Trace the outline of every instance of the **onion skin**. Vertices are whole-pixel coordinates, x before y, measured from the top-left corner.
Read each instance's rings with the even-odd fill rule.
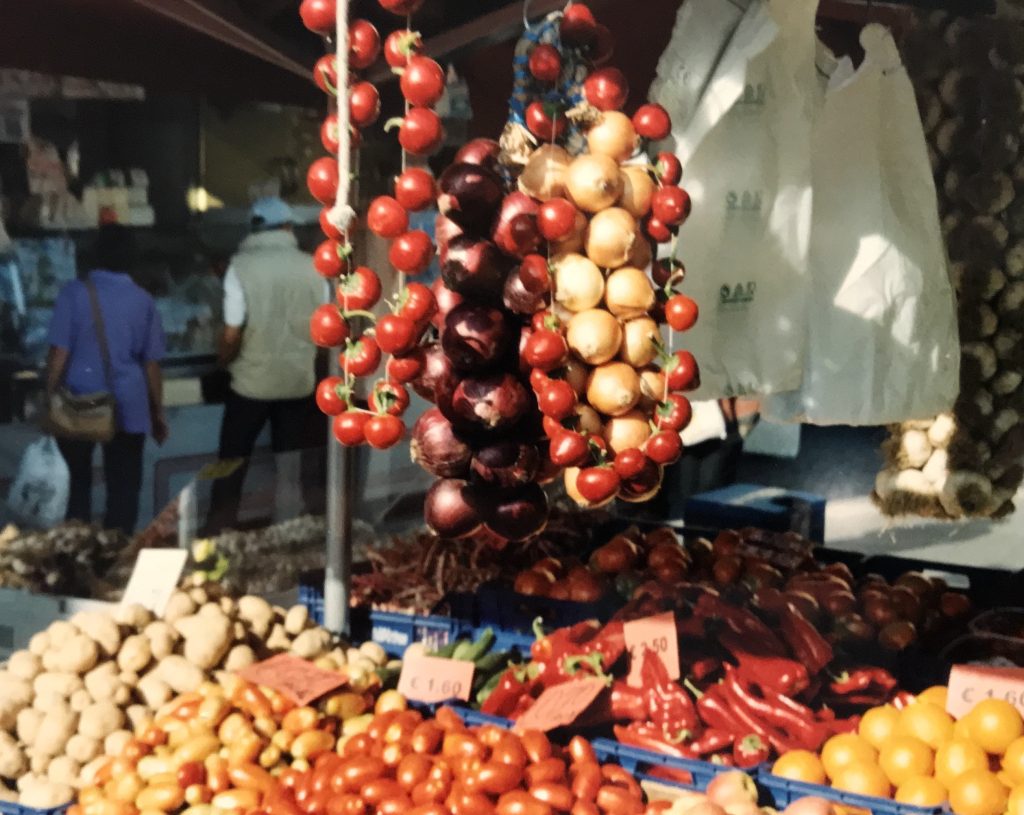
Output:
[[[568,152],[556,145],[548,144],[539,147],[531,154],[518,180],[518,189],[530,196],[543,202],[556,197],[565,197],[566,190],[565,181],[566,171],[572,159]]]
[[[448,244],[454,239],[464,234],[464,230],[457,223],[441,214],[438,214],[435,219],[435,239],[440,253],[444,253],[447,249]]]
[[[591,365],[600,365],[613,359],[619,352],[622,341],[622,329],[618,321],[608,312],[601,309],[590,309],[576,314],[569,320],[566,336],[569,347],[582,360]]]
[[[461,147],[454,157],[454,163],[465,163],[483,166],[493,171],[498,171],[498,159],[500,152],[500,146],[497,141],[485,138],[475,138]]]
[[[607,155],[619,163],[629,159],[636,150],[638,143],[638,136],[630,118],[618,110],[604,111],[587,132],[588,151],[593,154]]]
[[[410,442],[410,450],[412,461],[434,476],[444,478],[465,477],[468,473],[473,454],[470,447],[456,435],[451,424],[438,408],[434,407],[424,412],[415,423]]]
[[[533,481],[540,468],[541,457],[536,445],[507,440],[485,446],[472,455],[471,468],[474,477],[482,482],[504,488],[510,488]]]
[[[452,393],[458,383],[458,376],[453,365],[444,352],[440,343],[434,343],[424,348],[424,363],[423,370],[420,376],[413,380],[411,384],[415,392],[422,398],[439,405],[449,400]]]
[[[616,454],[628,449],[642,449],[644,444],[651,434],[648,417],[641,411],[634,409],[620,416],[609,419],[604,428],[603,436],[609,447]]]
[[[494,171],[482,165],[463,162],[449,166],[438,180],[438,205],[440,213],[462,227],[466,232],[481,235],[489,233],[503,199],[504,191],[501,179]]]
[[[575,253],[564,253],[556,256],[551,263],[555,282],[554,288],[556,301],[571,312],[576,313],[595,308],[601,301],[604,295],[605,285],[604,277],[596,264],[585,256]]]
[[[654,497],[660,489],[663,479],[663,468],[648,459],[644,465],[644,469],[636,476],[630,479],[626,479],[621,482],[618,497],[621,500],[632,503],[638,503],[647,501]]]
[[[640,379],[631,366],[620,362],[613,362],[598,366],[592,371],[587,389],[587,402],[601,413],[608,416],[620,416],[632,410],[639,400],[641,394]]]
[[[446,286],[442,278],[437,278],[431,286],[437,305],[437,309],[432,318],[431,322],[438,331],[443,331],[447,315],[457,306],[463,302],[463,297]]]
[[[485,370],[508,355],[514,336],[513,327],[502,310],[470,302],[464,302],[447,314],[441,343],[445,353],[458,371],[471,373]]]
[[[463,378],[457,385],[452,395],[450,405],[440,404],[441,409],[458,427],[462,425],[493,431],[507,429],[516,425],[526,414],[534,400],[520,381],[511,373],[499,373],[488,376]]]
[[[540,533],[546,527],[548,516],[548,504],[546,495],[539,485],[531,482],[497,497],[495,505],[488,510],[486,520],[487,528],[496,534],[513,541],[521,541]]]
[[[650,212],[652,198],[657,187],[646,169],[639,166],[626,166],[621,169],[623,180],[623,191],[619,200],[618,205],[626,210],[635,218],[639,219],[644,217]]]
[[[547,293],[533,293],[528,290],[522,280],[518,268],[509,272],[506,278],[502,295],[502,302],[509,311],[521,315],[532,315],[542,310],[546,307],[548,300]]]
[[[498,250],[492,242],[461,235],[450,243],[446,255],[442,260],[441,273],[446,286],[464,297],[477,299],[486,302],[498,302],[502,293],[505,277],[512,265],[512,260]]]
[[[536,250],[542,241],[537,221],[539,206],[534,199],[522,192],[516,191],[505,195],[491,234],[492,240],[499,249],[507,254],[520,258]]]
[[[636,369],[642,368],[654,361],[657,356],[657,343],[660,339],[660,333],[657,325],[653,319],[643,316],[625,322],[623,326],[623,341],[620,349],[619,358]]]
[[[606,281],[605,294],[605,306],[618,319],[630,320],[647,315],[655,304],[655,293],[650,281],[644,272],[634,267],[624,266],[611,273]]]
[[[623,192],[623,182],[618,163],[613,159],[607,156],[583,154],[574,159],[565,173],[565,187],[571,201],[581,210],[591,213],[596,213],[613,205]]]
[[[456,539],[468,536],[479,530],[483,524],[480,512],[479,499],[472,487],[463,479],[440,479],[433,484],[427,493],[424,506],[424,518],[428,526],[442,538]]]
[[[610,207],[595,214],[591,220],[584,237],[587,256],[600,267],[614,269],[624,266],[630,258],[637,235],[637,222],[625,209],[618,207]]]

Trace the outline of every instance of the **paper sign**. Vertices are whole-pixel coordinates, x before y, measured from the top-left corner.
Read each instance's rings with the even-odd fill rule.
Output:
[[[956,665],[951,669],[947,695],[947,712],[955,718],[960,718],[968,713],[980,701],[991,698],[1000,699],[1010,702],[1024,715],[1024,668],[995,667],[978,665]]]
[[[604,680],[594,677],[572,681],[551,687],[545,690],[528,710],[515,721],[516,731],[533,730],[547,731],[571,724],[589,707],[607,686]]]
[[[639,677],[645,649],[653,650],[661,659],[667,669],[671,679],[678,679],[680,675],[679,653],[677,631],[673,612],[666,612],[658,615],[642,618],[624,623],[624,634],[626,646],[630,654],[630,671],[629,680],[631,684],[635,684]]]
[[[473,662],[421,655],[412,655],[404,659],[398,685],[398,691],[409,699],[424,703],[438,703],[452,699],[469,700],[472,688],[473,675],[475,667]]]
[[[344,685],[347,679],[343,673],[319,668],[311,662],[290,654],[279,654],[266,660],[249,666],[237,673],[240,677],[254,684],[265,686],[278,691],[289,697],[299,706],[306,705],[331,691]]]
[[[137,560],[121,601],[122,605],[139,604],[158,616],[162,615],[171,596],[179,583],[188,555],[187,549],[151,548],[140,550]]]

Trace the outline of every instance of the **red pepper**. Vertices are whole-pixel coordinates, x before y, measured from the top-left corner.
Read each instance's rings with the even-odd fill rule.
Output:
[[[705,657],[696,660],[691,664],[688,673],[695,681],[702,681],[713,674],[721,668],[722,664],[720,659],[713,657]]]
[[[741,739],[737,738],[733,745],[732,755],[737,767],[745,768],[752,767],[767,761],[770,756],[770,746],[756,734],[749,734]]]
[[[613,731],[616,738],[620,743],[638,748],[650,750],[666,755],[681,758],[697,758],[696,753],[681,741],[677,743],[667,738],[662,730],[648,723],[636,722],[627,726],[615,725]]]
[[[482,704],[480,709],[483,713],[497,716],[508,717],[522,697],[525,695],[529,696],[533,680],[527,679],[521,666],[511,666],[503,674],[498,685]]]
[[[785,657],[786,651],[783,644],[768,626],[749,610],[731,605],[719,597],[704,593],[698,600],[694,608],[694,616],[720,620],[726,628],[742,638],[744,642],[750,643],[750,648],[763,655]]]
[[[700,756],[704,756],[709,754],[718,752],[732,745],[735,739],[735,735],[733,732],[711,728],[709,728],[698,738],[690,742],[690,748]]]
[[[787,695],[796,695],[809,687],[808,671],[804,665],[791,659],[771,656],[764,656],[751,652],[742,638],[729,631],[722,631],[719,636],[719,641],[736,659],[741,674],[752,681]]]
[[[648,710],[648,700],[646,691],[629,685],[623,681],[617,681],[613,683],[609,697],[610,714],[613,719],[640,722],[646,721]]]
[[[744,707],[767,726],[780,730],[803,749],[817,750],[825,740],[828,731],[815,719],[813,711],[780,694],[743,680],[731,666],[726,668],[726,675],[724,685],[729,696],[738,705]]]
[[[853,733],[857,732],[861,716],[852,716],[852,717],[840,719],[833,719],[825,721],[825,725],[830,734]]]
[[[829,689],[833,694],[842,695],[861,693],[871,691],[886,695],[897,687],[897,680],[885,668],[873,667],[862,667],[845,672],[829,684]]]
[[[736,734],[744,732],[743,724],[731,708],[731,704],[725,696],[723,687],[720,683],[709,687],[698,697],[697,704],[698,711],[703,722],[709,727]]]
[[[797,660],[805,665],[809,675],[817,674],[829,664],[833,657],[832,647],[813,625],[799,612],[790,603],[780,613],[780,632]]]
[[[648,695],[649,713],[649,720],[666,732],[674,733],[684,730],[693,730],[697,724],[697,716],[693,701],[687,692],[669,677],[668,671],[660,657],[653,650],[645,649],[642,659],[640,675],[641,687]]]
[[[645,774],[651,777],[663,780],[693,786],[693,775],[688,771],[671,767],[657,766],[653,766],[647,770]]]
[[[580,653],[579,646],[594,637],[601,627],[597,621],[586,621],[567,627],[557,629],[549,634],[545,635],[541,627],[541,621],[539,617],[534,623],[534,631],[537,637],[536,641],[531,645],[531,658],[536,663],[559,662],[561,658],[571,653]]]
[[[586,655],[596,653],[601,654],[601,667],[605,670],[610,669],[622,656],[625,652],[626,648],[623,623],[619,621],[612,621],[607,624],[591,639],[587,641],[579,653]]]

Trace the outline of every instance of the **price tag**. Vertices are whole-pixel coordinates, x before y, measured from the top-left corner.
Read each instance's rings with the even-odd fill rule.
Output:
[[[247,681],[279,691],[290,698],[299,706],[304,706],[327,693],[344,685],[347,679],[343,673],[319,668],[311,662],[290,654],[279,654],[266,660],[249,666],[238,672],[239,676]]]
[[[475,666],[471,661],[457,660],[416,654],[404,658],[397,690],[409,699],[424,703],[437,703],[455,699],[467,701],[470,697]]]
[[[179,583],[188,555],[187,549],[152,548],[140,550],[136,563],[125,590],[121,603],[123,605],[139,604],[158,616],[162,615],[171,596]]]
[[[571,724],[589,707],[607,686],[603,679],[592,677],[572,681],[551,687],[545,690],[528,710],[515,721],[516,731],[533,730],[547,731]]]
[[[973,665],[956,665],[951,669],[947,695],[947,712],[955,718],[960,718],[967,714],[979,701],[992,698],[1004,700],[1014,705],[1024,716],[1024,668],[1016,668]]]
[[[654,651],[665,665],[671,679],[678,679],[680,675],[679,653],[677,631],[673,612],[666,612],[662,614],[630,621],[624,624],[624,634],[626,646],[630,654],[630,672],[628,680],[631,684],[638,684],[645,648]]]

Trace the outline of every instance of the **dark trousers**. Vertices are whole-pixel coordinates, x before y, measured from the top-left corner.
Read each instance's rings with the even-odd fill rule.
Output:
[[[269,420],[271,431],[271,445],[274,453],[284,453],[302,449],[313,402],[311,397],[280,400],[260,400],[247,398],[230,389],[226,397],[219,444],[220,460],[243,459],[242,464],[228,476],[215,480],[212,488],[210,512],[205,533],[210,536],[236,524],[248,462],[257,439]]]
[[[103,468],[106,491],[106,507],[103,524],[106,529],[119,529],[128,535],[133,535],[138,518],[140,492],[142,483],[145,434],[118,432],[110,442],[102,445]],[[92,462],[95,443],[88,441],[58,439],[58,446],[68,466],[70,475],[70,491],[66,519],[92,523]]]

